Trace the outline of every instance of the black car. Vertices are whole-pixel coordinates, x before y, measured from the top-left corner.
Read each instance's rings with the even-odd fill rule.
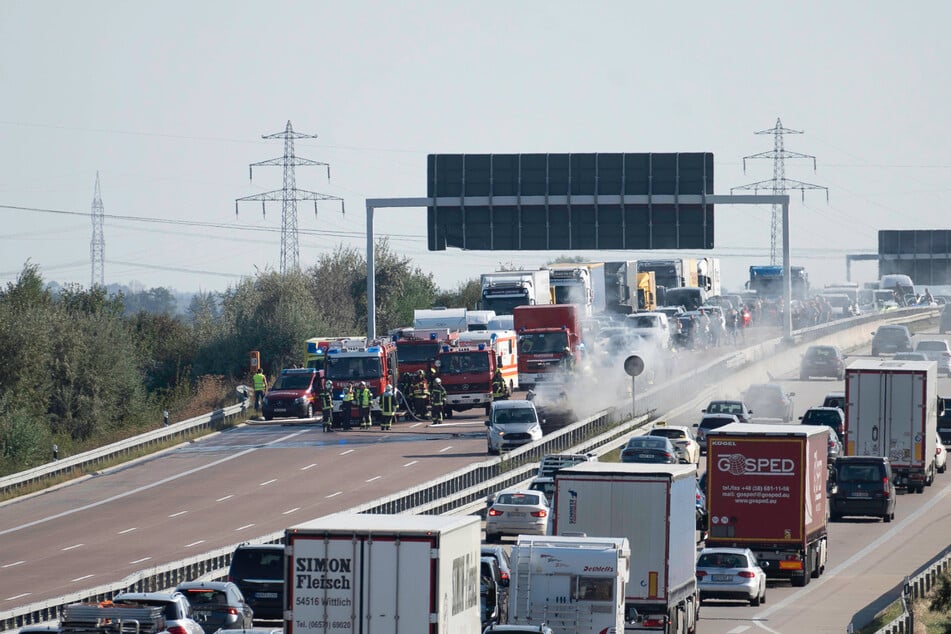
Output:
[[[495,558],[497,562],[501,579],[501,586],[509,588],[511,571],[510,558],[510,554],[508,550],[501,545],[487,544],[481,545],[481,556],[485,557],[489,556]]]
[[[241,544],[233,552],[227,580],[236,584],[253,611],[256,619],[278,620],[283,619],[283,604],[284,564],[285,559],[284,546],[279,544]]]
[[[793,421],[793,402],[791,397],[796,396],[794,392],[785,392],[781,385],[772,383],[751,385],[744,394],[744,399],[756,414],[756,418],[780,419],[786,423]]]
[[[482,628],[492,624],[501,624],[507,621],[508,592],[502,581],[501,575],[497,561],[494,556],[482,556],[480,564],[480,593],[482,620]]]
[[[815,407],[807,410],[800,418],[801,424],[814,425],[821,425],[829,427],[833,430],[840,441],[843,439],[845,418],[842,410],[837,407]]]
[[[878,356],[884,352],[888,353],[905,352],[913,351],[912,338],[910,332],[906,326],[902,325],[882,325],[874,333],[871,346],[871,355]]]
[[[701,454],[706,456],[707,452],[706,434],[709,430],[721,427],[731,423],[736,423],[740,422],[738,417],[733,414],[706,414],[698,424],[694,424],[693,427],[697,428],[696,439],[699,445]]]
[[[896,491],[888,458],[871,456],[847,456],[837,458],[833,465],[831,480],[830,511],[830,519],[834,521],[840,520],[844,516],[877,516],[888,522],[894,519],[896,503]]]
[[[621,462],[628,463],[658,463],[675,464],[679,462],[676,450],[668,438],[660,436],[638,436],[628,440],[620,455]]]
[[[830,377],[840,380],[844,379],[845,367],[845,357],[836,346],[826,345],[814,345],[808,347],[802,358],[800,366],[800,380],[807,380],[812,377]]]

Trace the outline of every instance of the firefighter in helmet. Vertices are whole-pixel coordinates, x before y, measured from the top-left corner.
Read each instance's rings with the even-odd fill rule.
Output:
[[[563,352],[563,363],[565,372],[569,373],[573,372],[575,365],[575,360],[570,347],[566,346]]]
[[[372,393],[365,381],[361,381],[355,395],[357,405],[359,410],[360,424],[361,429],[366,430],[370,429],[372,423],[371,416],[371,409]]]
[[[392,385],[387,385],[380,399],[381,413],[381,430],[391,430],[394,419],[395,421],[397,406],[397,397]]]
[[[429,416],[429,401],[430,395],[424,378],[421,375],[414,384],[412,393],[413,411],[416,418],[421,419],[427,419]]]
[[[441,378],[435,378],[430,391],[431,417],[432,415],[433,424],[440,424],[443,419],[444,408],[446,400],[446,390],[442,385]]]
[[[492,380],[492,400],[494,401],[507,399],[510,395],[509,387],[502,374],[501,369],[496,368]]]
[[[320,394],[320,399],[322,415],[323,431],[328,432],[332,431],[333,423],[333,409],[332,388],[333,384],[331,380],[326,380]]]
[[[352,409],[355,397],[353,383],[348,383],[348,384],[343,394],[341,408],[343,428],[348,431],[352,429],[351,425],[352,421]]]

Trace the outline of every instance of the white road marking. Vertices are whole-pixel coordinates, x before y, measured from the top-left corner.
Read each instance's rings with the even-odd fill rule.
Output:
[[[135,527],[131,527],[133,528],[128,528],[118,532],[119,535],[126,534],[134,531],[138,529]]]
[[[21,560],[14,562],[0,566],[0,568],[7,568],[23,564],[26,561],[22,560]]]
[[[411,428],[422,426],[424,424],[421,422],[417,422],[412,425],[411,424]]]
[[[366,480],[367,483],[372,482],[381,478],[381,477],[382,476],[378,475]]]
[[[77,582],[90,578],[95,575],[91,574],[81,576],[77,578],[70,580],[73,582]]]
[[[229,499],[233,497],[234,497],[233,494],[232,495],[228,495],[217,499],[216,502],[221,502]]]
[[[242,457],[269,445],[277,444],[306,433],[306,430],[301,430],[276,439],[265,444],[232,454],[212,462],[168,477],[105,499],[20,525],[0,531],[0,536],[11,533],[54,520],[79,512],[98,507],[126,497],[137,495],[146,490],[161,486],[173,481]]]
[[[150,557],[146,557],[128,562],[131,564],[136,564],[153,559]]]
[[[315,464],[317,463],[313,463],[301,468],[300,470],[305,471],[303,470],[308,470],[318,465]]]
[[[301,509],[299,508],[301,507],[296,507],[294,508],[293,508],[283,512],[282,514],[285,515],[295,512]]]
[[[259,486],[265,486],[269,484],[273,483],[277,481],[277,479],[272,479],[267,481],[266,481],[259,484]]]
[[[205,542],[205,540],[199,540],[185,545],[185,548],[188,548],[196,546]]]
[[[78,548],[84,545],[85,544],[78,544],[67,547],[65,547],[60,550],[64,551],[68,551],[73,549]]]
[[[250,523],[252,524],[247,524],[237,528],[235,531],[241,531],[252,527],[256,524]]]
[[[31,595],[32,593],[26,592],[28,593],[20,593],[22,594],[12,596],[5,599],[7,601],[15,600],[21,598]]]
[[[452,446],[448,446],[444,448],[440,450],[439,449],[439,453],[442,453],[451,449],[452,449]]]
[[[334,493],[326,496],[327,499],[332,498],[340,495],[343,493],[340,491],[338,491]]]
[[[349,449],[338,455],[346,455],[355,451],[354,449]]]
[[[417,459],[403,465],[403,467],[408,467],[418,463]]]
[[[177,517],[185,514],[189,511],[180,511],[169,515],[168,517],[171,518]]]

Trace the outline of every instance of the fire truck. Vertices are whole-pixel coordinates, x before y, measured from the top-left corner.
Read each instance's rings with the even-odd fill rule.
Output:
[[[447,345],[455,345],[460,333],[444,328],[425,329],[413,328],[402,328],[392,332],[392,338],[397,348],[398,371],[402,375],[422,370],[428,374],[441,347]]]
[[[365,380],[373,395],[371,409],[374,419],[380,419],[380,396],[387,386],[391,385],[396,388],[398,377],[397,348],[394,342],[384,339],[368,339],[364,337],[348,337],[328,341],[325,357],[324,378],[333,382],[334,417],[339,417],[343,393],[349,384],[357,385]]]
[[[500,367],[503,377],[513,390],[518,387],[517,339],[515,331],[474,331],[461,334],[455,346],[443,345],[436,362],[438,374],[447,393],[446,415],[450,416],[453,411],[461,411],[483,406],[488,414],[492,399],[492,379],[496,369]]]

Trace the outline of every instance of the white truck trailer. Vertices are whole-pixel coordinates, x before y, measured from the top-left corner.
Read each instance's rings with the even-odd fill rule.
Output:
[[[699,602],[696,580],[696,470],[694,465],[682,465],[586,462],[560,470],[556,474],[554,529],[556,535],[584,534],[588,536],[626,537],[631,547],[630,573],[625,600],[625,632],[651,631],[672,634],[696,630]]]
[[[481,309],[494,311],[497,315],[512,315],[515,307],[525,305],[542,305],[551,304],[550,282],[549,271],[546,269],[531,270],[498,271],[481,275]]]
[[[552,629],[553,634],[569,634],[611,632],[622,633],[624,628],[625,598],[631,552],[627,538],[538,536],[520,535],[511,552],[512,573],[510,578],[508,620],[511,625],[536,625],[544,623]]]
[[[586,316],[602,313],[606,308],[606,286],[605,267],[603,261],[594,263],[556,263],[549,265],[550,281],[553,296],[555,304],[573,304],[578,305]]]
[[[845,428],[845,454],[849,456],[865,455],[889,458],[897,485],[920,493],[934,481],[937,428],[937,367],[934,361],[897,361],[889,359],[856,359],[847,366],[845,377],[846,417]]]
[[[463,308],[438,308],[436,309],[418,309],[414,310],[414,329],[419,330],[446,329],[450,332],[465,332],[468,330],[467,309]]]
[[[479,634],[481,630],[480,599],[480,519],[476,516],[375,515],[338,512],[285,530],[285,634],[398,634],[411,633],[434,634]]]

